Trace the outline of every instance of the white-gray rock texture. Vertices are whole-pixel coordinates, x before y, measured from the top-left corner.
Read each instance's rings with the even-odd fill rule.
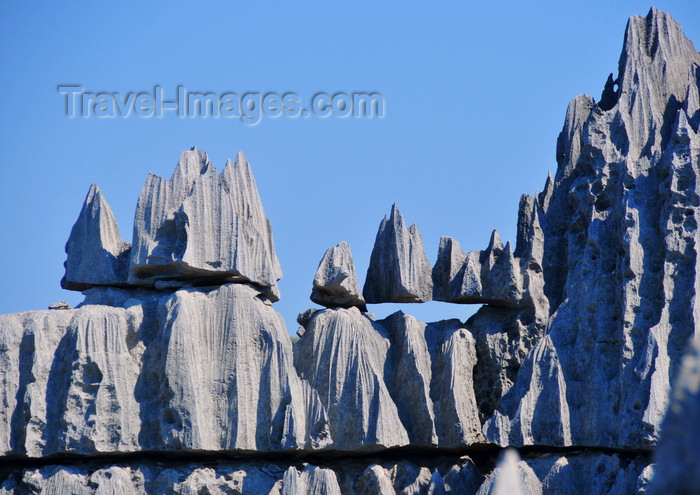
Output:
[[[250,166],[242,152],[238,153],[235,164],[229,160],[220,175],[204,151],[191,150],[183,152],[170,181],[150,174],[139,198],[134,221],[134,237],[130,265],[129,282],[140,285],[197,283],[250,282],[260,287],[272,301],[278,299],[277,281],[282,275],[274,247],[270,222],[265,215]]]
[[[326,413],[316,393],[300,379],[293,365],[292,345],[280,314],[258,297],[258,290],[245,284],[228,284],[218,287],[181,289],[172,293],[143,290],[107,288],[93,288],[80,308],[62,311],[37,311],[0,316],[1,373],[0,446],[3,454],[18,454],[36,457],[62,452],[86,454],[162,449],[169,450],[251,450],[316,449],[329,445]]]
[[[646,17],[630,18],[616,77],[609,77],[600,102],[582,95],[571,101],[557,145],[557,169],[540,193],[521,197],[514,248],[494,231],[485,250],[464,252],[456,240],[442,237],[435,267],[430,267],[416,225],[407,228],[396,206],[379,227],[362,295],[348,244],[342,243],[326,252],[315,277],[312,299],[328,308],[300,314],[299,340],[293,345],[281,316],[273,308],[281,273],[269,227],[249,165],[242,153],[219,174],[203,151],[184,151],[170,180],[149,175],[137,204],[132,248],[121,240],[112,212],[96,186],[92,186],[68,241],[64,287],[84,291],[86,300],[74,309],[60,303],[47,310],[0,315],[0,493],[78,493],[449,494],[560,494],[697,493],[700,437],[700,344],[688,345],[700,332],[700,229],[700,55],[670,16],[653,8]],[[483,304],[470,319],[424,323],[400,311],[376,321],[363,303],[431,301]],[[523,447],[519,454],[507,449],[496,466],[500,446]],[[658,444],[656,467],[651,453]]]
[[[130,245],[121,239],[117,223],[110,207],[97,185],[92,183],[77,221],[73,227],[65,248],[67,255],[65,266],[65,275],[61,282],[62,288],[74,290],[83,290],[93,286],[106,285],[125,285],[127,280],[130,250]]]
[[[364,297],[367,303],[399,302],[425,302],[432,299],[432,288],[431,268],[424,249],[422,238],[415,223],[407,228],[403,217],[394,203],[389,219],[385,216],[380,225],[371,256],[363,291]]]
[[[310,297],[313,302],[328,307],[351,307],[355,306],[366,312],[366,305],[359,284],[349,244],[343,241],[336,246],[329,248],[325,253],[320,263],[313,281],[313,289]]]
[[[700,265],[697,256],[700,155],[698,89],[700,57],[671,16],[652,8],[647,17],[634,17],[629,20],[620,62],[616,103],[605,111],[589,96],[579,96],[570,103],[557,147],[558,170],[538,196],[521,204],[521,210],[537,211],[536,247],[520,231],[515,257],[528,253],[537,263],[526,286],[533,300],[543,296],[533,290],[532,277],[548,301],[550,316],[537,325],[524,326],[528,319],[500,311],[506,331],[494,328],[494,309],[482,310],[466,325],[477,335],[482,363],[491,370],[490,379],[499,384],[501,398],[483,399],[487,438],[502,445],[577,445],[635,448],[655,446],[668,402],[671,378],[676,375],[689,338],[700,323],[697,316]],[[499,352],[494,342],[508,342]],[[516,348],[508,343],[521,341]]]
[[[77,465],[48,464],[44,466],[24,468],[15,464],[0,467],[0,495],[63,493],[92,495],[111,494],[160,495],[170,494],[310,495],[358,495],[379,494],[383,495],[496,494],[517,494],[568,495],[572,494],[605,495],[645,494],[653,473],[653,466],[647,468],[645,459],[633,457],[623,459],[613,454],[540,455],[519,459],[518,454],[513,452],[514,459],[506,459],[496,466],[488,465],[482,473],[469,456],[425,457],[423,464],[400,460],[331,459],[323,464],[293,462],[289,464],[274,460],[231,460],[211,459],[201,462],[182,461],[175,459],[148,459],[115,463],[87,461]]]
[[[662,435],[655,454],[656,462],[656,470],[651,494],[664,494],[668,493],[689,494],[697,492],[700,482],[700,334],[697,334],[692,347],[683,359],[681,370],[675,381],[670,406],[662,426]]]

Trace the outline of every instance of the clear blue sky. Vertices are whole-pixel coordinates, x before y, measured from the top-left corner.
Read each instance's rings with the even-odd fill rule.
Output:
[[[196,2],[120,2],[108,8],[94,2],[3,2],[0,6],[0,138],[3,150],[0,176],[0,313],[46,308],[53,301],[64,299],[75,305],[83,299],[80,293],[61,290],[65,243],[91,182],[99,185],[113,209],[124,240],[131,241],[134,206],[149,171],[169,178],[181,152],[193,145],[207,151],[219,170],[242,149],[251,163],[266,212],[272,222],[278,255],[285,275],[280,284],[282,299],[276,306],[294,333],[296,314],[313,305],[308,298],[317,265],[326,248],[343,240],[350,243],[362,285],[379,222],[395,201],[409,223],[418,223],[430,261],[435,262],[440,235],[454,236],[466,250],[485,248],[492,228],[498,228],[504,240],[514,238],[519,196],[542,188],[548,171],[555,168],[555,145],[569,99],[586,92],[598,99],[607,75],[616,71],[627,17],[647,14],[650,4],[638,1],[596,2],[344,2]],[[55,90],[59,84],[78,84],[91,91],[144,91],[159,85],[173,94],[178,83],[193,91],[293,91],[305,98],[317,92],[373,90],[383,93],[387,108],[384,119],[264,119],[255,127],[231,119],[129,118],[123,119],[65,118],[63,97]],[[382,316],[400,308],[425,320],[469,316],[475,307],[431,303],[423,305],[373,305],[369,309]],[[696,1],[659,1],[654,5],[674,15],[691,39],[700,45],[700,4]]]

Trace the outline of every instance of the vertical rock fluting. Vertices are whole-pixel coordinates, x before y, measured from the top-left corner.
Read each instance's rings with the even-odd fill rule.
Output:
[[[208,450],[271,450],[304,448],[309,445],[323,446],[323,439],[313,436],[327,433],[321,425],[307,423],[306,410],[312,410],[313,401],[307,404],[307,394],[293,366],[292,346],[281,316],[257,297],[254,289],[242,284],[228,284],[207,292],[193,289],[179,290],[163,302],[162,320],[160,326],[163,330],[160,348],[165,350],[164,369],[160,391],[165,407],[160,413],[162,438],[166,448]]]
[[[547,342],[536,346],[515,379],[516,384],[488,425],[489,438],[500,443],[524,444],[593,445],[637,448],[656,444],[670,388],[687,341],[698,323],[696,318],[698,209],[698,71],[700,56],[671,17],[653,8],[647,17],[631,17],[620,62],[618,102],[606,111],[585,95],[571,101],[557,148],[558,170],[531,207],[537,214],[542,233],[544,290],[553,313],[547,324]]]
[[[292,345],[280,315],[256,296],[259,292],[245,284],[229,284],[200,290],[183,289],[170,294],[140,290],[102,289],[91,294],[81,308],[64,311],[40,311],[0,316],[3,369],[10,371],[0,383],[0,395],[7,406],[1,409],[0,443],[5,454],[24,454],[35,457],[61,452],[88,454],[159,449],[174,450],[261,450],[323,448],[330,443],[326,413],[316,393],[299,378],[293,366]]]
[[[273,310],[270,301],[277,298],[276,281],[281,275],[270,232],[247,160],[239,153],[235,166],[229,161],[220,176],[202,151],[191,150],[183,154],[170,181],[150,175],[137,206],[131,276],[127,281],[126,264],[128,245],[120,240],[112,212],[96,186],[92,186],[67,244],[66,281],[85,291],[86,299],[77,309],[31,312],[0,316],[1,405],[0,448],[3,453],[36,457],[65,452],[87,454],[149,450],[251,450],[322,449],[331,443],[327,414],[316,391],[299,377],[293,365],[292,345],[281,316]]]
[[[426,324],[400,312],[377,322],[355,308],[345,309],[329,309],[316,312],[306,324],[305,330],[294,350],[296,367],[302,377],[316,390],[328,412],[330,432],[334,442],[333,447],[341,449],[388,447],[409,445],[436,446],[451,448],[469,445],[483,441],[473,386],[473,370],[476,364],[476,343],[470,332],[457,320]]]
[[[67,256],[65,264],[65,275],[61,281],[62,288],[73,290],[83,290],[95,285],[119,285],[126,284],[128,272],[128,263],[131,245],[121,240],[117,223],[111,209],[97,185],[92,183],[78,219],[72,229],[65,249]]]
[[[389,343],[385,330],[355,308],[320,311],[313,316],[300,340],[295,346],[294,356],[296,368],[300,374],[319,394],[322,403],[328,412],[330,430],[334,448],[349,450],[366,446],[392,447],[409,444],[408,435],[398,416],[397,406],[392,399],[386,384],[384,375]]]
[[[407,228],[402,215],[394,203],[389,219],[385,216],[379,227],[371,257],[363,292],[366,303],[401,302],[425,302],[432,299],[432,288],[431,268],[424,250],[422,238],[415,224]]]
[[[698,344],[681,360],[699,324],[698,224],[700,213],[700,56],[671,17],[653,8],[647,16],[629,19],[617,78],[609,77],[600,103],[585,95],[571,100],[557,145],[557,172],[547,178],[543,192],[520,199],[515,249],[494,231],[485,250],[464,252],[456,240],[442,237],[435,267],[430,268],[417,227],[407,228],[395,205],[379,227],[362,297],[347,243],[328,250],[317,271],[312,299],[329,308],[303,313],[301,339],[293,346],[280,315],[273,308],[281,272],[250,166],[242,153],[219,174],[203,151],[184,151],[170,181],[150,175],[138,201],[132,248],[120,239],[114,216],[98,188],[92,185],[67,244],[65,288],[85,291],[86,299],[78,308],[0,315],[0,454],[9,463],[0,465],[0,493],[350,493],[486,493],[601,494],[691,492],[697,488]],[[376,322],[363,303],[430,301],[485,304],[466,323],[454,319],[425,324],[400,311]],[[539,447],[535,453],[506,451],[496,467],[484,455],[477,463],[456,453],[491,452],[486,444]],[[271,456],[205,464],[184,460],[223,452],[242,457],[256,452]],[[85,456],[80,464],[57,456],[65,465],[23,464],[26,459],[66,453]],[[660,437],[657,478],[648,454]],[[155,451],[169,452],[167,465],[146,458]],[[345,464],[324,451],[359,455]],[[573,446],[563,455],[542,452],[551,446]],[[409,449],[413,462],[395,459]]]
[[[238,154],[235,164],[228,161],[220,176],[204,151],[192,150],[183,153],[171,179],[167,180],[150,174],[139,198],[134,221],[134,239],[130,265],[129,282],[137,285],[178,286],[193,280],[200,284],[245,281],[259,286],[272,301],[279,300],[279,295],[276,282],[283,276],[274,248],[270,222],[265,215],[248,161],[242,153]]]
[[[361,311],[366,311],[365,301],[361,292],[349,244],[343,241],[336,246],[329,248],[325,253],[320,263],[313,281],[313,287],[310,299],[317,304],[328,307],[358,307]]]
[[[698,467],[700,460],[700,445],[697,440],[700,436],[700,334],[696,334],[692,347],[683,359],[681,370],[674,384],[673,394],[668,412],[662,426],[662,435],[655,454],[656,470],[650,493],[654,495],[669,493],[690,494],[696,492],[700,482],[700,471]]]

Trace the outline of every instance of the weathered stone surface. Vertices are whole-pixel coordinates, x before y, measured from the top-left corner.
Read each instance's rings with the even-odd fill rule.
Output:
[[[366,303],[399,302],[426,302],[432,299],[432,287],[431,268],[424,250],[422,238],[415,224],[407,228],[403,218],[395,203],[389,218],[384,217],[379,227],[371,257],[363,292]]]
[[[358,307],[362,311],[366,311],[366,305],[360,289],[349,244],[343,241],[336,246],[328,249],[325,253],[320,263],[313,281],[313,289],[310,297],[313,302],[328,307]]]
[[[543,292],[542,263],[543,238],[539,220],[538,210],[533,197],[522,195],[518,218],[518,238],[515,253],[507,242],[504,247],[497,231],[493,231],[488,247],[480,252],[472,251],[464,253],[456,240],[448,237],[441,237],[437,260],[432,272],[434,300],[456,303],[483,304],[508,307],[532,306],[539,314],[542,319],[547,317],[548,302]]]
[[[269,229],[247,161],[241,155],[219,175],[201,151],[185,152],[171,180],[150,176],[138,204],[130,279],[117,276],[127,249],[118,235],[112,213],[96,187],[92,187],[69,241],[65,283],[86,291],[86,300],[75,310],[60,304],[49,310],[0,316],[0,457],[0,493],[416,493],[423,494],[460,493],[624,494],[654,492],[692,492],[697,489],[700,342],[680,361],[698,327],[700,186],[700,56],[670,17],[653,8],[647,17],[630,19],[618,76],[606,85],[603,104],[583,95],[571,101],[557,147],[558,168],[541,193],[520,198],[515,250],[494,231],[486,250],[464,253],[456,240],[443,237],[432,277],[416,226],[407,229],[396,207],[380,227],[365,287],[368,302],[444,300],[487,304],[465,323],[455,320],[426,324],[400,312],[379,321],[358,309],[362,302],[349,251],[342,243],[328,252],[317,273],[317,300],[338,309],[311,310],[300,315],[300,340],[293,348],[281,317],[271,307],[280,273]],[[510,450],[492,471],[484,440],[501,445],[537,445],[522,461]],[[47,466],[32,458],[67,453],[86,456],[80,464],[65,456],[52,458],[66,466]],[[478,469],[468,458],[443,458],[468,447],[480,454]],[[656,476],[648,454],[662,434]],[[566,456],[542,453],[547,446],[574,446]],[[213,461],[218,454],[250,457],[251,462]],[[148,455],[167,450],[167,460],[150,465]],[[352,454],[341,460],[323,449]],[[660,430],[675,381],[670,411]],[[600,454],[601,447],[614,448],[617,454]],[[86,257],[85,253],[104,253],[113,257]],[[414,462],[397,460],[406,451]],[[92,465],[98,458],[115,464]]]
[[[500,380],[501,398],[490,403],[497,410],[487,424],[487,437],[496,443],[517,445],[537,443],[638,448],[656,444],[668,399],[671,378],[675,375],[687,342],[698,324],[695,312],[699,268],[696,247],[700,215],[698,115],[697,111],[699,55],[671,17],[653,8],[646,18],[633,17],[628,25],[620,66],[618,102],[606,112],[584,95],[571,101],[557,148],[558,171],[548,182],[543,193],[521,205],[521,212],[530,212],[530,230],[541,233],[528,240],[519,217],[519,241],[513,258],[528,252],[534,263],[523,288],[535,303],[534,326],[521,314],[502,315],[507,332],[498,332],[485,312],[478,314],[466,325],[475,332],[481,359],[493,380]],[[504,347],[508,351],[499,357],[495,342],[513,342],[515,337],[526,345]],[[552,316],[542,321],[543,293]]]
[[[307,445],[319,447],[330,441],[324,428],[325,414],[312,393],[307,394],[294,369],[291,343],[280,315],[257,298],[254,288],[239,284],[229,284],[208,292],[192,289],[176,291],[164,304],[165,314],[160,348],[164,350],[164,371],[159,389],[165,407],[160,413],[160,429],[166,448],[208,450],[270,450],[303,448]],[[313,423],[307,423],[306,409],[316,409],[318,415]]]
[[[668,413],[663,423],[661,438],[655,454],[656,470],[650,494],[676,493],[683,494],[694,493],[700,485],[700,444],[698,440],[700,436],[700,336],[696,335],[693,343],[683,360],[680,372],[673,386],[673,391]]]
[[[72,309],[72,308],[68,302],[64,301],[60,301],[49,304],[48,309],[51,310],[67,310]]]
[[[432,270],[433,290],[433,300],[457,303],[479,303],[484,302],[481,298],[482,289],[481,276],[481,266],[479,262],[479,253],[474,251],[467,253],[463,252],[459,243],[454,239],[443,236],[440,240],[439,250],[436,263]]]
[[[285,472],[283,480],[281,495],[342,495],[335,474],[331,469],[324,469],[314,466],[308,465],[299,473],[296,468],[292,466]]]
[[[540,493],[544,495],[568,495],[572,493],[584,493],[594,495],[620,495],[645,492],[654,470],[642,456],[621,459],[618,455],[594,454],[577,454],[565,456],[539,454],[519,461],[516,454],[509,466],[504,460],[484,478],[470,458],[425,458],[426,463],[416,464],[405,460],[378,462],[347,458],[324,466],[304,463],[289,465],[275,460],[227,461],[201,463],[166,461],[123,462],[112,464],[97,464],[87,461],[78,466],[56,465],[37,468],[12,469],[0,474],[0,494],[69,493],[91,494],[118,493],[159,495],[165,493],[185,494],[202,493],[218,494],[223,493],[276,495],[289,494],[406,495],[501,493]],[[508,482],[515,482],[511,490],[506,486]]]
[[[477,495],[542,495],[542,486],[540,481],[530,467],[525,462],[520,460],[518,453],[513,449],[507,449],[502,452],[501,457],[495,470],[487,477],[482,486],[478,490]]]
[[[134,391],[139,371],[139,352],[130,345],[140,324],[141,314],[138,307],[129,309],[104,306],[93,306],[88,309],[60,311],[38,311],[0,317],[0,334],[20,338],[15,349],[6,349],[7,358],[17,355],[16,375],[10,374],[13,383],[5,384],[4,390],[14,392],[14,399],[0,413],[10,419],[1,426],[0,439],[11,439],[1,444],[4,453],[22,453],[33,457],[66,451],[83,453],[139,450],[138,435],[141,423]],[[12,368],[3,363],[3,373],[11,372]]]
[[[0,485],[0,493],[13,494],[68,494],[93,495],[116,494],[155,495],[169,493],[186,495],[206,493],[213,494],[233,493],[243,495],[257,495],[262,494],[279,495],[284,470],[276,466],[252,463],[245,463],[208,466],[181,464],[166,466],[151,463],[137,464],[122,464],[116,465],[96,466],[84,465],[79,467],[63,466],[48,466],[14,473]]]
[[[653,472],[654,466],[650,465],[647,457],[643,455],[629,455],[624,458],[616,454],[583,454],[579,453],[566,456],[551,455],[528,458],[524,460],[541,483],[541,490],[544,495],[561,495],[573,493],[584,493],[594,495],[611,494],[609,495],[638,494],[645,494]]]
[[[65,264],[65,274],[61,282],[63,288],[73,290],[81,290],[98,285],[126,285],[130,250],[130,245],[121,239],[117,223],[110,207],[97,185],[92,183],[78,218],[72,229],[65,247],[67,258]]]
[[[375,321],[352,308],[319,311],[311,317],[301,338],[295,346],[295,364],[300,374],[319,394],[322,403],[328,411],[331,435],[334,440],[333,448],[346,449],[361,446],[399,446],[409,444],[427,446],[453,447],[469,445],[483,441],[473,383],[473,370],[477,362],[475,338],[457,319],[427,324],[399,312],[382,321]]]
[[[0,316],[0,400],[0,447],[4,454],[17,453],[35,457],[60,452],[93,453],[161,449],[174,450],[237,450],[322,449],[331,442],[327,426],[328,418],[316,392],[299,378],[294,368],[291,342],[280,315],[257,297],[257,290],[244,284],[228,284],[217,288],[183,289],[171,294],[144,290],[93,289],[82,306],[72,310],[31,312]]]
[[[139,198],[134,223],[134,245],[131,258],[129,281],[134,284],[151,285],[160,280],[183,284],[188,281],[197,283],[250,282],[260,287],[268,298],[276,301],[279,297],[276,282],[283,276],[275,253],[270,222],[265,216],[251,169],[243,153],[239,152],[234,165],[229,159],[220,176],[204,152],[196,150],[184,151],[171,179],[167,180],[150,174]]]
[[[409,444],[408,434],[399,418],[398,411],[385,383],[384,371],[390,344],[384,329],[354,308],[349,309],[325,310],[316,313],[308,324],[305,333],[295,345],[294,362],[299,373],[319,394],[321,402],[328,412],[333,448],[348,450],[360,449],[364,447],[391,447]]]

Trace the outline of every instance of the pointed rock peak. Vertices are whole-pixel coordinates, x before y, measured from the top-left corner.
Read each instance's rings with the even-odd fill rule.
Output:
[[[652,8],[646,17],[634,16],[630,18],[626,30],[622,54],[620,60],[620,69],[621,81],[626,80],[629,85],[636,84],[636,81],[627,80],[634,74],[628,72],[636,70],[635,65],[650,66],[660,61],[659,69],[664,71],[664,78],[668,74],[672,79],[679,75],[673,73],[679,68],[686,69],[688,62],[697,61],[699,56],[692,43],[684,34],[680,25],[674,20],[672,16],[656,8]],[[667,88],[673,93],[673,88]],[[679,62],[680,66],[676,67]]]
[[[111,253],[116,256],[124,250],[124,243],[121,239],[116,221],[111,208],[99,187],[94,183],[91,185],[84,201],[82,209],[74,229],[82,222],[84,227],[96,229],[94,233],[99,236],[104,248]]]
[[[261,209],[262,205],[260,200],[256,182],[249,162],[242,151],[239,151],[233,164],[229,158],[226,163],[222,176],[226,184],[234,190],[244,190],[251,196],[246,196],[248,200],[257,203]]]
[[[389,220],[393,223],[403,223],[404,221],[402,214],[400,212],[396,203],[393,203],[391,209]]]
[[[463,255],[462,249],[460,243],[455,239],[449,236],[441,236],[439,245],[438,254],[438,259],[441,255],[448,256],[454,252],[457,252]]]
[[[325,253],[320,263],[314,278],[311,300],[316,303],[328,307],[359,307],[362,311],[366,311],[365,303],[359,285],[349,244],[343,241],[336,246],[328,249]]]
[[[84,206],[95,200],[96,196],[98,201],[102,201],[102,195],[101,191],[98,186],[93,182],[90,187],[87,195],[84,202]]]
[[[282,275],[274,248],[271,225],[264,212],[253,176],[245,156],[240,152],[234,165],[229,159],[220,176],[204,151],[193,149],[182,153],[171,180],[150,176],[140,195],[134,222],[134,247],[131,259],[129,282],[144,285],[161,283],[164,278],[176,285],[207,278],[214,284],[234,282],[253,283],[273,302],[280,298],[276,283]]]
[[[509,448],[503,452],[497,466],[493,483],[492,495],[523,495],[527,492],[523,488],[519,467],[520,458],[516,450]]]
[[[427,495],[443,495],[446,493],[445,488],[445,484],[443,479],[439,472],[436,469],[432,474],[430,482],[428,489]]]
[[[507,241],[504,249],[503,256],[507,258],[513,258],[513,254],[510,241]]]
[[[683,141],[684,142],[689,140],[691,135],[695,134],[691,126],[689,125],[686,114],[681,108],[677,113],[675,122],[674,123],[674,140],[677,142]]]
[[[203,174],[208,165],[213,166],[206,152],[195,149],[186,150],[182,152],[180,158],[172,175],[170,181],[177,182],[192,183],[199,175]]]
[[[491,252],[498,251],[502,251],[504,247],[497,229],[493,229],[488,246],[487,251]]]
[[[548,170],[548,174],[547,177],[543,191],[543,193],[547,193],[548,192],[553,188],[554,184],[554,177],[551,171],[552,170]]]
[[[235,162],[233,168],[235,170],[236,174],[243,182],[248,183],[255,187],[255,191],[257,195],[257,188],[256,184],[250,163],[247,159],[243,151],[238,151]]]
[[[372,253],[363,292],[365,300],[369,303],[396,302],[424,302],[430,300],[432,293],[431,267],[426,257],[422,238],[415,224],[407,229],[395,202],[392,206],[390,220],[384,219],[379,228]]]
[[[554,187],[554,178],[550,170],[548,170],[548,176],[545,183],[544,188],[542,192],[536,195],[539,207],[543,212],[547,211],[553,193]]]
[[[91,184],[77,220],[72,229],[65,247],[67,255],[65,275],[61,282],[63,288],[71,290],[83,290],[96,285],[121,285],[126,283],[129,245],[121,239],[117,223],[110,207],[97,185]]]
[[[610,73],[607,79],[598,105],[601,110],[606,111],[610,110],[617,104],[618,98],[618,88],[616,87],[618,83],[617,79],[614,79],[612,73]]]

